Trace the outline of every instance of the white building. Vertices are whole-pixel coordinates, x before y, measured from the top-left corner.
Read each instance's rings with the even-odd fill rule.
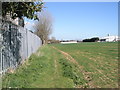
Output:
[[[61,42],[61,44],[68,44],[77,43],[77,41],[68,41],[64,42]]]
[[[114,42],[120,40],[120,37],[116,36],[108,36],[100,38],[100,42]]]

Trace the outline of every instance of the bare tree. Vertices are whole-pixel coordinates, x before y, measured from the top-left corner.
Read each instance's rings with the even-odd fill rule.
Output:
[[[52,32],[52,24],[53,20],[52,22],[52,16],[50,15],[51,14],[45,11],[42,11],[39,16],[39,21],[36,23],[35,28],[35,34],[36,34],[41,38],[42,42],[42,44],[47,44],[47,43],[49,36]]]
[[[52,36],[51,39],[53,41],[57,40],[56,39],[56,38]]]

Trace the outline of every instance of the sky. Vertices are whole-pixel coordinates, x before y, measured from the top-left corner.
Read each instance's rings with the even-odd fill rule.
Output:
[[[51,38],[53,35],[56,39],[61,40],[82,40],[87,38],[98,37],[104,37],[108,35],[108,34],[113,35],[118,35],[118,3],[116,2],[46,2],[45,5],[46,8],[42,9],[46,11],[46,10],[49,11],[53,18],[53,33],[51,34]],[[34,29],[32,28],[35,24],[35,21],[30,20],[26,19],[25,20],[26,24],[26,28],[30,29],[34,31]]]

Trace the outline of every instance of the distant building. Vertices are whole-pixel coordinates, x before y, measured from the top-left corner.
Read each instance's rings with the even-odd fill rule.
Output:
[[[63,44],[66,44],[77,43],[77,41],[72,40],[68,40],[66,41],[62,41],[59,43]]]
[[[120,37],[116,36],[108,36],[100,38],[99,42],[115,42],[119,40],[120,40]]]

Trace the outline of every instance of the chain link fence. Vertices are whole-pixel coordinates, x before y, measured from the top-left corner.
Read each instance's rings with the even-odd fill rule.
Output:
[[[22,61],[30,57],[31,54],[37,51],[38,48],[42,45],[41,40],[40,38],[26,29],[23,28],[23,27],[16,25],[9,21],[2,21],[2,19],[0,19],[0,47],[0,68],[1,66],[0,72],[1,74],[6,72],[9,68],[15,69],[18,65],[20,65]]]

